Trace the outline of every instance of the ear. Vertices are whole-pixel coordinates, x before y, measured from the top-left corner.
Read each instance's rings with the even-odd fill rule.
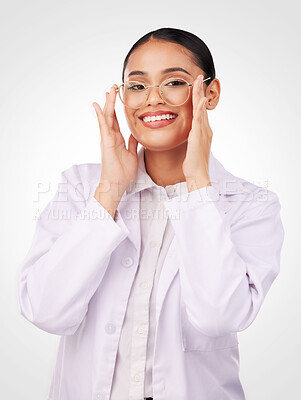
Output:
[[[206,105],[206,108],[212,110],[210,109],[214,109],[218,104],[220,97],[221,90],[221,86],[220,82],[216,77],[208,86],[205,90],[205,96],[207,97],[208,101]]]

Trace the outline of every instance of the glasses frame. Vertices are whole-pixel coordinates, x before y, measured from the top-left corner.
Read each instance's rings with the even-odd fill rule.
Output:
[[[154,87],[158,87],[160,96],[165,103],[172,106],[180,106],[186,103],[190,96],[191,88],[193,86],[193,82],[191,85],[188,81],[180,77],[176,77],[174,78],[168,78],[163,81],[160,85],[144,85],[142,82],[138,81],[132,81],[130,80],[123,83],[116,89],[115,90],[116,94],[118,92],[120,100],[124,105],[126,107],[132,109],[138,109],[144,106],[146,103],[149,96],[149,88]],[[186,82],[189,88],[189,93],[186,100],[181,104],[177,105],[172,104],[167,102],[162,96],[162,93],[161,86],[167,81],[171,79],[180,79],[185,82]],[[145,101],[141,106],[137,108],[131,107],[125,104],[121,97],[120,90],[123,85],[129,82],[133,82],[138,83],[145,87],[146,91],[146,94]],[[202,81],[204,82],[208,80],[212,78],[210,77],[207,78]]]

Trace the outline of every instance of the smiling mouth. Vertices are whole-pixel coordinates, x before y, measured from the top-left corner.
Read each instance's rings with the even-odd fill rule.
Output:
[[[143,117],[139,117],[140,121],[142,122],[145,127],[154,128],[158,128],[166,126],[171,124],[174,122],[178,115],[177,114],[169,113],[164,113],[166,114],[148,115],[147,115]]]
[[[165,113],[167,114],[151,115],[143,117],[138,117],[145,122],[151,122],[164,120],[168,120],[175,119],[177,116],[177,114],[169,113]]]
[[[176,115],[176,117],[169,119],[162,119],[147,121],[140,119],[140,120],[144,126],[150,128],[154,129],[157,128],[161,128],[171,124],[174,123],[177,117]]]

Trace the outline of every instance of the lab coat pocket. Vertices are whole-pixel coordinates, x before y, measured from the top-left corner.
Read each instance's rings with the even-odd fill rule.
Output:
[[[228,348],[237,346],[239,342],[238,343],[237,337],[237,333],[230,333],[222,336],[214,337],[208,336],[204,334],[194,327],[188,319],[188,318],[184,302],[181,299],[180,308],[180,327],[181,331],[182,347],[183,351],[211,351],[220,350]]]

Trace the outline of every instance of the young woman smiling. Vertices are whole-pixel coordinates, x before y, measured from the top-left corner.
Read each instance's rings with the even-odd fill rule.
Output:
[[[239,357],[237,333],[247,328],[254,320],[279,270],[284,231],[280,217],[280,203],[277,195],[228,172],[211,152],[212,133],[207,113],[218,105],[221,90],[210,51],[204,42],[194,34],[180,29],[162,28],[146,34],[133,45],[124,61],[121,85],[114,84],[107,95],[103,109],[94,101],[101,137],[101,163],[73,165],[62,173],[65,201],[59,202],[60,189],[46,208],[38,221],[32,245],[22,265],[19,287],[20,311],[24,317],[41,329],[61,336],[49,400],[146,400],[244,400],[245,396],[239,377]],[[115,106],[117,95],[123,103],[127,122],[131,132],[127,147],[116,117]],[[48,211],[70,210],[71,220],[55,220]],[[138,142],[143,146],[137,153]]]

